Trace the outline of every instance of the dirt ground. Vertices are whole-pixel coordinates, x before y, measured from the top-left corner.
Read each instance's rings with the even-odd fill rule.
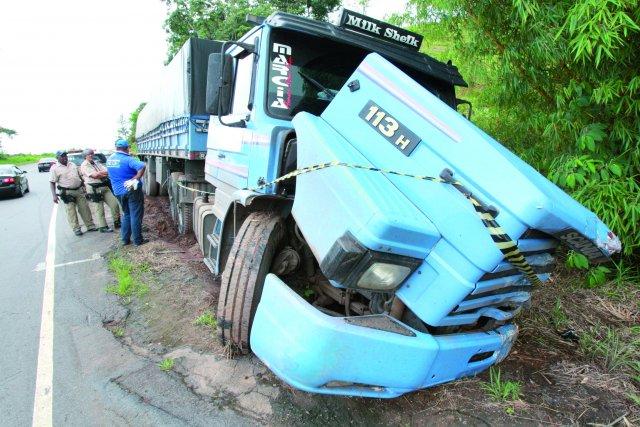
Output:
[[[119,323],[106,325],[109,329],[120,328],[125,332],[121,340],[135,350],[159,359],[170,358],[175,360],[174,373],[181,376],[185,386],[215,405],[232,408],[262,424],[289,425],[459,425],[558,425],[563,424],[636,425],[640,423],[640,325],[640,288],[632,285],[624,290],[608,287],[592,290],[580,287],[580,278],[560,267],[551,282],[534,291],[532,308],[519,318],[520,334],[512,352],[499,366],[503,380],[518,381],[521,385],[520,399],[513,401],[494,401],[483,387],[489,380],[488,373],[389,400],[319,396],[293,389],[279,380],[254,356],[231,358],[216,340],[215,331],[208,327],[195,325],[194,320],[206,311],[215,314],[219,283],[202,262],[202,255],[193,236],[179,236],[172,225],[166,198],[147,199],[145,215],[146,236],[151,240],[139,250],[132,248],[121,249],[116,252],[141,266],[140,279],[150,288],[146,295],[123,302],[128,309],[128,316]]]

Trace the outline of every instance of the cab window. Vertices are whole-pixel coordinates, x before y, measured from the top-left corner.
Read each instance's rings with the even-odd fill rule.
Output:
[[[236,71],[234,80],[235,84],[233,98],[232,114],[247,114],[249,111],[249,107],[251,91],[253,68],[255,54],[250,54],[237,60],[236,65]]]
[[[231,54],[235,56],[235,69],[233,99],[231,113],[239,115],[247,115],[252,108],[253,98],[253,91],[255,83],[255,71],[257,62],[257,58],[256,54],[249,54],[245,51],[239,49],[234,53]],[[253,45],[256,50],[259,49],[260,39],[262,33],[261,29],[242,39],[242,43]]]

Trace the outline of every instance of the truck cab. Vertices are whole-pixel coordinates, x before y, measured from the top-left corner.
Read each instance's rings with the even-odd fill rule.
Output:
[[[224,54],[213,54],[209,64],[208,85],[210,98],[206,103],[215,114],[211,116],[207,142],[206,180],[216,188],[216,204],[217,218],[223,222],[236,190],[260,186],[297,168],[296,134],[291,120],[298,112],[320,115],[366,56],[374,51],[383,55],[454,110],[457,106],[455,86],[467,86],[454,65],[442,63],[414,49],[385,40],[373,38],[361,32],[285,13],[277,13],[265,19],[240,39],[237,44],[231,43]],[[278,199],[293,200],[295,193],[295,179],[259,189],[255,192]],[[210,257],[207,263],[216,274],[222,271],[226,253],[224,249],[218,257]],[[218,79],[224,80],[224,87],[216,91]],[[345,23],[350,14],[359,15],[345,10]]]
[[[345,9],[339,26],[278,12],[265,19],[251,18],[256,26],[236,42],[191,42],[178,54],[178,93],[187,99],[178,110],[167,108],[168,101],[140,113],[139,150],[151,166],[145,185],[149,194],[167,191],[181,231],[193,230],[211,272],[222,276],[217,311],[218,338],[237,353],[254,352],[279,378],[302,390],[326,394],[390,397],[475,374],[506,357],[519,331],[514,318],[531,303],[531,289],[547,280],[554,266],[554,252],[561,241],[598,263],[620,250],[620,241],[598,218],[459,113],[455,87],[467,85],[455,67],[419,52],[421,36]]]

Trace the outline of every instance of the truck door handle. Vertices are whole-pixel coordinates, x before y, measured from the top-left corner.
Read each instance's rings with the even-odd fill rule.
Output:
[[[225,154],[221,153],[218,153],[217,156],[219,159],[222,159],[226,157]]]

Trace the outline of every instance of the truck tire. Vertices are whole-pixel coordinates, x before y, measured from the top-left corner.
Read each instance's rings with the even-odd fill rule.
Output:
[[[145,171],[143,181],[143,188],[144,192],[147,196],[154,197],[158,195],[159,191],[159,185],[156,179],[155,174],[151,174],[148,167]]]
[[[187,203],[183,203],[177,208],[178,220],[178,230],[179,234],[187,234],[193,231],[193,204]]]
[[[236,352],[247,354],[250,350],[249,338],[254,315],[261,297],[265,279],[270,270],[273,259],[284,242],[285,232],[284,222],[278,215],[272,212],[254,212],[249,215],[242,225],[235,239],[222,275],[221,287],[217,311],[217,329],[219,337],[223,345],[230,345]]]

